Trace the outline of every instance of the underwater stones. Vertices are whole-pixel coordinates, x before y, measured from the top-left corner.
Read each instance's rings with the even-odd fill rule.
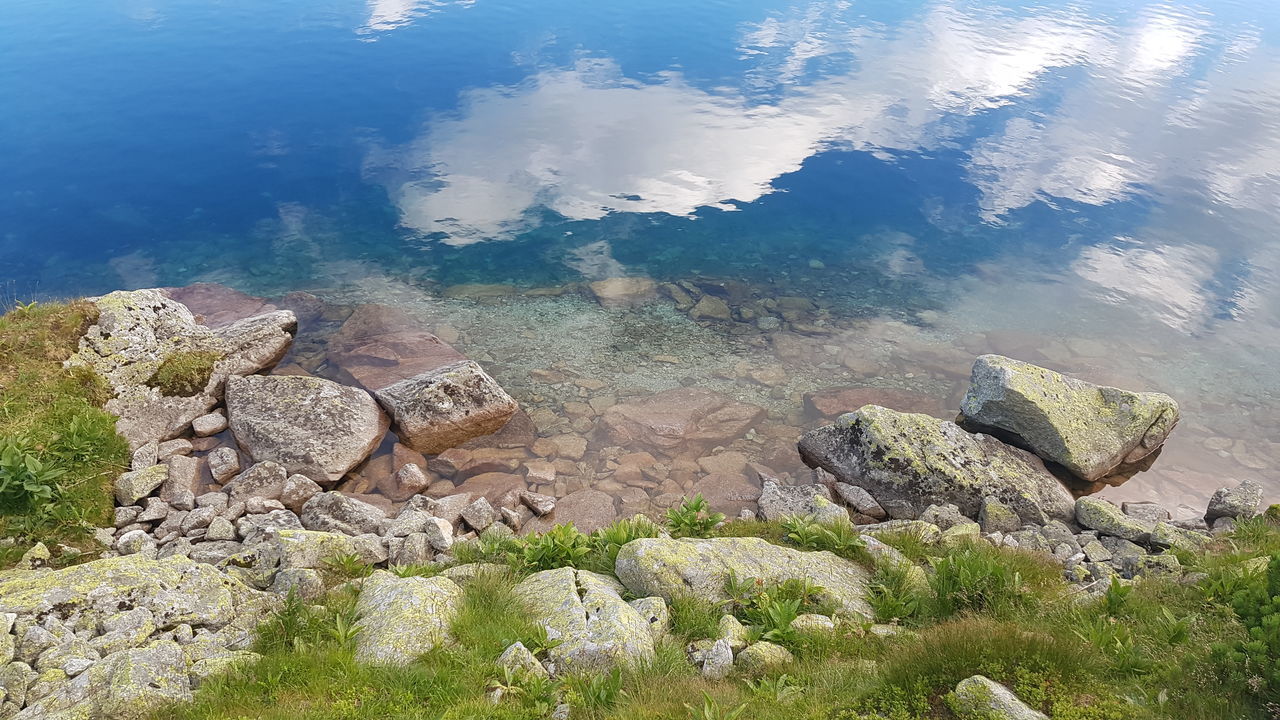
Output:
[[[1211,524],[1219,518],[1245,519],[1253,517],[1257,512],[1263,496],[1263,489],[1258,483],[1246,480],[1234,488],[1220,488],[1216,490],[1209,501],[1205,517],[1205,522]]]
[[[761,487],[757,482],[741,474],[717,473],[700,478],[695,481],[692,492],[701,494],[713,510],[731,516],[736,516],[745,510],[754,515],[757,509],[757,502],[761,496]]]
[[[116,427],[134,450],[152,441],[166,441],[182,434],[194,420],[213,409],[221,397],[224,382],[228,377],[253,373],[272,367],[287,351],[296,330],[296,318],[288,311],[272,312],[213,329],[198,324],[189,309],[156,290],[118,291],[91,300],[100,312],[98,320],[81,339],[78,351],[65,363],[69,367],[88,367],[105,379],[115,395],[104,408],[120,418]],[[217,357],[205,387],[190,397],[165,396],[147,383],[165,360],[176,353],[209,352]]]
[[[623,308],[636,306],[654,300],[657,295],[657,283],[648,277],[613,277],[589,283],[587,287],[592,295],[601,306],[608,308]]]
[[[937,417],[945,417],[945,409],[942,402],[937,398],[904,390],[861,387],[833,387],[807,393],[803,396],[805,408],[810,415],[826,418],[835,418],[842,414],[854,411],[865,405],[876,405],[893,408],[903,412],[921,413]]]
[[[573,523],[578,530],[584,533],[590,533],[612,523],[618,516],[612,496],[599,490],[587,488],[569,494],[556,501],[553,511],[549,514],[532,518],[523,526],[524,533],[536,533],[545,532],[555,525]]]
[[[361,389],[344,386],[322,378],[295,376],[249,376],[233,378],[227,382],[226,401],[231,429],[241,449],[257,462],[270,460],[279,463],[290,473],[300,473],[323,485],[335,483],[346,473],[370,455],[384,437],[389,421],[372,397]]]
[[[374,391],[430,371],[465,360],[465,356],[435,335],[423,329],[421,325],[401,310],[383,305],[368,304],[358,307],[326,344],[328,357],[331,362],[365,388]]]
[[[318,493],[304,504],[300,517],[303,527],[309,530],[344,534],[353,536],[369,533],[377,533],[381,524],[386,518],[386,513],[378,507],[336,491]]]
[[[355,609],[361,620],[355,639],[355,659],[359,662],[378,665],[406,665],[449,639],[448,629],[461,604],[462,590],[456,583],[446,577],[399,577],[384,571],[376,571],[363,582]]]
[[[560,643],[548,650],[548,657],[555,665],[557,673],[607,670],[618,664],[635,664],[652,659],[654,655],[653,635],[648,620],[620,597],[623,587],[610,577],[568,567],[534,573],[515,586],[515,593],[539,622],[558,635]]]
[[[689,310],[689,316],[695,320],[731,321],[732,317],[731,309],[723,299],[710,295],[705,295]]]
[[[686,453],[703,454],[715,446],[727,444],[741,437],[765,415],[764,410],[756,406],[738,402],[712,391],[699,388],[676,388],[642,398],[620,403],[609,408],[601,415],[599,428],[611,443],[636,451],[645,450],[671,455]]]
[[[513,416],[518,408],[516,401],[474,361],[464,361],[441,367],[380,389],[376,393],[378,400],[393,416],[401,442],[421,453],[436,454],[474,438],[495,433]]]
[[[805,464],[831,472],[838,480],[867,489],[893,518],[914,518],[930,504],[952,503],[967,517],[977,517],[984,498],[992,497],[1010,507],[1023,521],[1042,525],[1051,519],[1072,519],[1075,505],[1068,490],[1032,454],[1005,445],[989,435],[968,433],[954,423],[919,414],[903,413],[871,404],[837,419],[835,423],[804,434],[798,445]]]
[[[953,694],[954,710],[962,716],[988,718],[992,720],[1050,720],[1047,716],[1025,704],[1006,687],[981,675],[976,675],[961,681],[957,686]]]
[[[815,521],[828,524],[848,519],[848,511],[831,501],[831,494],[827,487],[822,485],[807,485],[785,486],[773,479],[764,480],[758,502],[760,515],[766,520],[771,521],[799,517],[812,517]]]
[[[1114,475],[1127,477],[1149,465],[1180,418],[1178,404],[1164,393],[1143,392],[1139,393],[1084,382],[1040,367],[998,355],[982,355],[974,363],[969,389],[962,402],[962,424],[967,428],[996,435],[1027,448],[1046,460],[1059,464],[1084,482],[1095,482]]]
[[[807,579],[822,589],[818,596],[824,602],[830,602],[843,612],[872,616],[866,600],[868,573],[858,565],[828,552],[806,552],[774,545],[761,538],[745,538],[683,539],[657,538],[638,539],[627,544],[619,551],[616,563],[616,574],[628,589],[639,596],[661,596],[668,600],[688,593],[714,601],[726,601],[725,581],[731,574],[739,578],[756,578],[766,583],[780,583],[789,579]]]

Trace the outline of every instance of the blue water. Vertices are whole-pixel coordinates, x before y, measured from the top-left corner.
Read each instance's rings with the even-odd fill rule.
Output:
[[[1177,500],[1204,494],[1202,476],[1261,479],[1280,492],[1271,459],[1280,462],[1276,384],[1271,368],[1280,328],[1280,4],[1243,0],[1038,2],[891,0],[600,3],[563,0],[276,0],[107,0],[91,3],[8,0],[0,5],[0,298],[25,299],[212,280],[265,296],[395,283],[433,297],[450,285],[477,282],[539,287],[624,274],[724,277],[830,301],[837,316],[925,324],[966,352],[1001,348],[971,341],[975,333],[1019,332],[1041,346],[1083,337],[1114,348],[1079,367],[1176,393],[1189,410]],[[910,347],[893,360],[912,379]],[[1074,370],[1073,360],[1045,351],[1046,360]],[[397,302],[370,289],[363,300]]]

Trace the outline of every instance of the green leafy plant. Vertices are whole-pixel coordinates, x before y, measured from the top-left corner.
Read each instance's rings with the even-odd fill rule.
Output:
[[[778,703],[788,702],[799,696],[803,691],[792,676],[785,674],[771,677],[767,675],[758,679],[744,679],[744,683],[753,695]]]
[[[535,571],[566,567],[578,567],[592,550],[591,538],[578,531],[572,523],[556,525],[546,532],[529,538],[525,541],[520,551],[514,558],[516,563],[526,569]]]
[[[717,701],[704,691],[702,704],[699,708],[685,702],[684,707],[687,709],[689,720],[733,720],[741,715],[746,709],[746,704],[741,704],[732,709],[726,708],[722,709]]]
[[[637,539],[658,537],[661,533],[661,528],[655,523],[644,515],[636,515],[629,518],[621,519],[592,533],[590,539],[593,551],[600,555],[600,561],[596,569],[612,572],[619,550],[628,543]]]
[[[612,671],[585,675],[580,674],[571,676],[567,679],[568,693],[571,703],[592,710],[605,710],[615,705],[623,694],[621,669],[615,667]]]
[[[389,571],[399,577],[433,577],[439,575],[444,568],[440,565],[435,563],[426,563],[422,564],[393,565],[388,568]]]
[[[937,561],[934,566],[935,571],[929,580],[934,593],[932,615],[944,619],[964,610],[1000,610],[1023,605],[1030,599],[1020,573],[999,555],[988,549],[971,546],[962,548]]]
[[[64,468],[50,466],[40,459],[36,451],[24,441],[17,439],[9,439],[0,444],[0,514],[7,515],[28,512],[52,500],[58,490],[56,481],[67,472]]]
[[[698,493],[691,499],[687,499],[677,507],[669,508],[666,515],[667,524],[672,534],[678,537],[707,537],[710,532],[726,518],[723,514],[710,512],[709,506],[702,494]]]
[[[1107,590],[1103,593],[1101,601],[1101,608],[1106,615],[1115,616],[1119,615],[1126,603],[1133,589],[1131,585],[1123,584],[1118,577],[1113,576]]]
[[[336,554],[323,560],[326,569],[339,576],[350,579],[366,577],[373,572],[373,566],[364,561],[357,553],[346,553],[344,554]]]
[[[909,567],[901,566],[885,565],[877,568],[869,588],[868,601],[874,611],[876,620],[882,622],[891,622],[910,619],[916,615],[923,603],[923,599],[913,583]]]

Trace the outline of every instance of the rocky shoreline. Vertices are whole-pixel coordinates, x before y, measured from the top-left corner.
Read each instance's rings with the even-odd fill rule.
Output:
[[[0,575],[0,718],[139,718],[164,703],[188,700],[202,680],[252,658],[253,631],[291,595],[314,601],[331,588],[324,570],[340,556],[379,568],[359,582],[358,660],[400,665],[443,642],[463,586],[482,568],[458,560],[459,546],[540,533],[565,522],[591,533],[625,516],[662,513],[697,493],[734,519],[850,525],[876,567],[918,567],[877,538],[908,531],[930,545],[982,542],[1052,556],[1083,603],[1099,596],[1114,580],[1185,574],[1174,551],[1198,549],[1260,508],[1263,490],[1251,482],[1216,491],[1203,518],[1181,519],[1154,503],[1113,504],[1088,494],[1151,466],[1180,417],[1171,397],[1097,386],[1000,355],[978,356],[956,422],[891,407],[910,395],[853,391],[810,396],[808,404],[835,423],[789,438],[759,438],[766,410],[694,386],[580,407],[572,419],[526,411],[483,367],[440,337],[385,309],[357,309],[330,340],[342,382],[310,373],[294,362],[294,335],[321,310],[301,296],[284,309],[258,303],[198,319],[194,308],[228,304],[221,290],[123,291],[92,300],[101,313],[67,366],[89,368],[108,381],[115,397],[107,404],[133,453],[132,466],[115,480],[115,524],[96,533],[105,550],[99,560],[58,570],[46,567],[57,548],[33,547],[15,570]],[[568,566],[531,573],[515,590],[560,643],[537,654],[517,643],[499,664],[552,675],[645,660],[668,622],[668,603],[684,591],[714,599],[730,577],[814,582],[837,613],[795,619],[819,628],[850,617],[867,617],[868,569],[843,557],[776,546],[758,538],[673,538],[662,532],[618,548],[615,577]],[[749,644],[728,615],[719,637],[693,644],[688,657],[708,677],[790,661],[787,649],[763,639]],[[700,319],[742,321],[742,310],[711,294],[632,280],[592,284],[590,291],[606,306],[633,303],[663,291]],[[169,395],[152,383],[161,365],[174,356],[212,356],[196,392]],[[804,333],[811,308],[776,305],[746,319],[759,325],[773,319]],[[744,443],[770,448],[792,470],[781,473],[736,448]],[[446,568],[436,577],[400,577],[390,569],[431,565]]]

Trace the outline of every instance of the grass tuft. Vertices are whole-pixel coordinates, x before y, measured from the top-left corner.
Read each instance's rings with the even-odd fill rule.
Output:
[[[195,395],[205,389],[209,382],[216,362],[221,359],[221,355],[212,351],[179,351],[166,357],[147,382],[148,386],[158,389],[166,396],[185,397]]]

